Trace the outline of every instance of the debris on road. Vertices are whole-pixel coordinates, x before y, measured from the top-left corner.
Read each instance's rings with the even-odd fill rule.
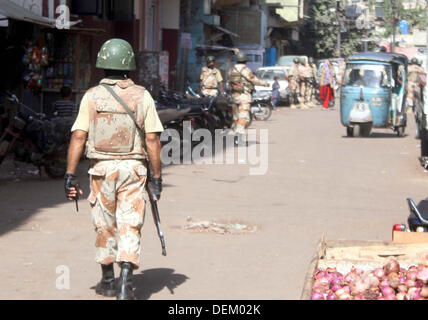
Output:
[[[205,221],[193,222],[192,217],[186,217],[187,224],[182,228],[186,230],[191,230],[197,232],[217,233],[222,234],[234,234],[253,233],[257,231],[257,227],[245,224],[237,223],[221,223],[213,221]]]

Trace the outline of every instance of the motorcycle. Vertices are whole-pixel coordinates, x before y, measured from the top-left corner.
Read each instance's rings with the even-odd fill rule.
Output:
[[[253,97],[252,102],[250,108],[250,119],[252,120],[265,121],[269,119],[272,113],[271,94],[272,93],[268,91],[268,92],[263,94],[259,93],[257,93],[257,91],[253,94],[252,99]]]
[[[425,200],[420,201],[417,206],[414,201],[410,198],[408,198],[407,201],[410,213],[407,221],[408,225],[402,224],[398,224],[394,225],[393,229],[394,231],[413,232],[428,232],[428,198],[424,199]]]
[[[67,118],[47,119],[44,114],[34,112],[33,110],[21,103],[15,95],[7,92],[6,99],[17,107],[18,111],[7,126],[0,134],[0,166],[8,154],[14,154],[14,160],[27,163],[31,163],[40,169],[44,167],[46,174],[51,178],[62,178],[66,172],[66,158],[69,142],[71,138],[71,127],[74,122],[74,118]]]

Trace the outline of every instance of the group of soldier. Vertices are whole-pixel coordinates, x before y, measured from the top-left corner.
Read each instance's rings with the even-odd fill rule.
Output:
[[[305,58],[294,58],[294,63],[289,72],[288,78],[291,97],[290,98],[290,108],[295,109],[299,108],[304,109],[312,108],[316,106],[316,88],[318,81],[318,71],[313,59],[314,58],[309,58],[308,64]]]
[[[268,82],[261,81],[251,70],[246,64],[248,60],[248,56],[244,52],[239,52],[236,56],[237,63],[228,71],[229,86],[233,100],[233,114],[234,122],[233,127],[234,135],[234,143],[237,145],[247,145],[245,138],[245,131],[250,121],[250,110],[252,98],[252,94],[255,85],[265,86],[269,86]],[[209,55],[206,59],[206,66],[202,68],[200,80],[201,91],[203,95],[216,97],[220,94],[224,96],[223,78],[220,71],[215,66],[215,57]],[[220,93],[218,90],[220,87]]]

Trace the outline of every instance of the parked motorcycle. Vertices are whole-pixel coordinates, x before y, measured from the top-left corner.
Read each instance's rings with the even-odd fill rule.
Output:
[[[265,121],[269,119],[272,113],[271,94],[264,93],[263,95],[259,94],[253,94],[252,101],[250,109],[250,119],[252,119],[260,121]]]
[[[71,128],[75,118],[63,118],[47,119],[44,114],[37,113],[20,102],[16,96],[8,92],[6,92],[6,99],[16,105],[18,111],[8,125],[0,134],[0,165],[8,154],[14,154],[14,159],[21,162],[30,163],[39,168],[44,167],[46,174],[52,178],[62,178],[66,171],[66,158],[69,142],[71,138]]]
[[[410,215],[408,216],[407,225],[403,224],[398,224],[394,225],[393,229],[394,231],[415,232],[428,232],[428,198],[421,201],[416,205],[414,201],[410,198],[408,198],[407,201],[409,207]]]

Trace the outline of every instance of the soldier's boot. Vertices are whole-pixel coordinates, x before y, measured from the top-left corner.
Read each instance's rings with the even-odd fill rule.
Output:
[[[115,284],[114,269],[113,264],[108,264],[110,265],[101,265],[102,271],[102,278],[100,282],[96,285],[95,290],[96,293],[107,297],[112,297],[116,296],[116,289]]]
[[[242,134],[236,134],[236,136],[234,138],[234,142],[235,146],[246,146],[248,145],[247,141],[243,138],[245,136]]]
[[[295,104],[291,104],[290,107],[290,109],[297,109],[296,105]]]
[[[136,300],[134,293],[132,282],[133,264],[128,262],[123,262],[121,265],[121,272],[119,280],[117,296],[116,295],[117,300]]]

